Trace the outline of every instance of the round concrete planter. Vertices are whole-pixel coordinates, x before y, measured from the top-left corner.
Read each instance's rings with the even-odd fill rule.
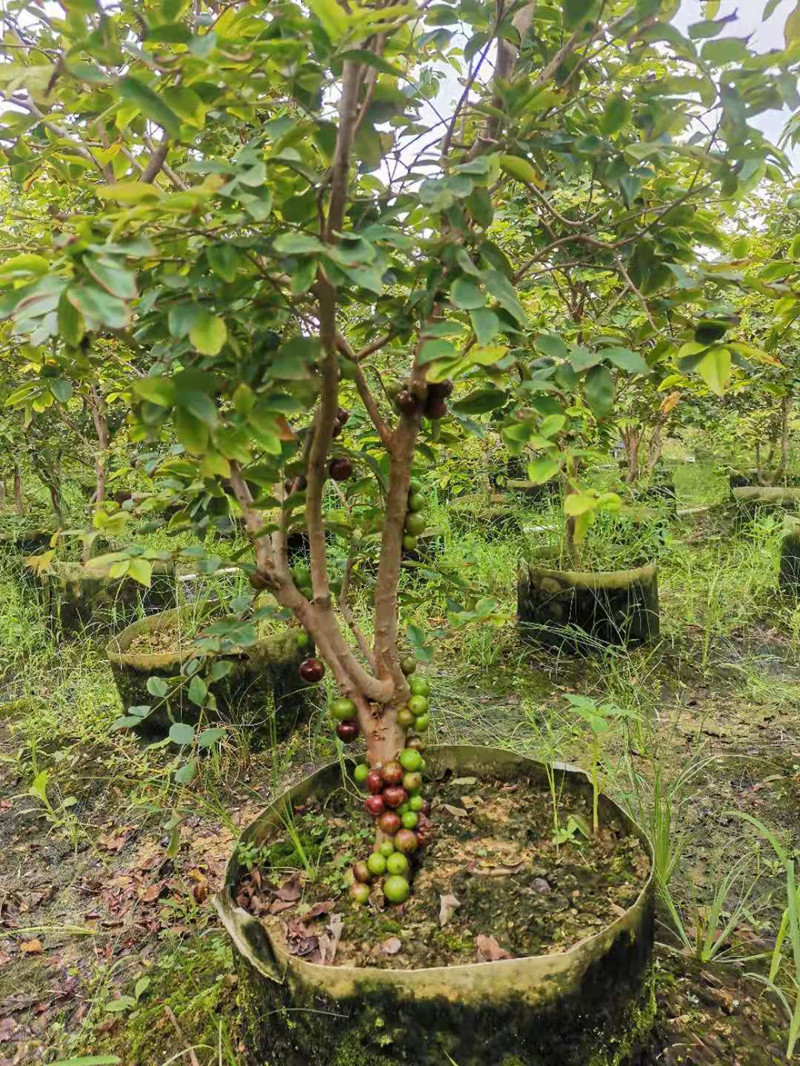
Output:
[[[311,1066],[442,1066],[453,1061],[460,1066],[577,1066],[615,1062],[646,1039],[652,1019],[652,998],[648,978],[653,942],[654,887],[651,873],[634,904],[600,932],[559,953],[491,962],[404,970],[314,964],[287,953],[256,918],[235,904],[235,893],[242,869],[235,855],[229,864],[225,886],[214,902],[233,943],[239,976],[239,995],[250,1061]],[[531,779],[547,789],[547,769],[540,763],[500,749],[459,746],[429,748],[426,757],[431,775],[484,775],[505,780]],[[246,831],[242,840],[259,847],[286,816],[285,811],[341,784],[341,766],[333,763],[297,784],[276,801]],[[610,799],[600,797],[601,820],[641,839],[653,861],[651,849],[639,827]],[[558,795],[592,791],[586,774],[573,768],[555,767]]]
[[[308,689],[299,678],[298,664],[313,651],[309,646],[302,650],[297,647],[297,629],[284,629],[235,654],[218,655],[232,662],[233,668],[227,675],[209,686],[216,700],[219,718],[250,731],[257,747],[285,738],[294,728],[306,721],[312,708]],[[184,664],[197,656],[188,642],[167,651],[130,651],[131,644],[142,635],[183,621],[187,628],[197,617],[197,607],[192,605],[166,611],[135,622],[110,640],[107,649],[108,658],[124,707],[153,705],[155,701],[147,690],[147,681],[152,676],[170,679],[180,677]],[[195,724],[199,718],[199,708],[183,695],[169,706],[157,706],[137,730],[147,736],[165,736],[173,720]]]
[[[518,580],[518,606],[517,617],[521,635],[525,638],[550,647],[583,650],[610,644],[622,645],[648,643],[658,638],[660,629],[657,572],[654,564],[624,571],[578,572],[539,568],[523,563]]]

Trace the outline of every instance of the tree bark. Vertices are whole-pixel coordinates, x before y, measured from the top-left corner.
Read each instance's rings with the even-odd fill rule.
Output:
[[[15,506],[15,510],[18,516],[23,516],[25,513],[25,508],[23,495],[21,471],[18,465],[14,467],[13,487]]]

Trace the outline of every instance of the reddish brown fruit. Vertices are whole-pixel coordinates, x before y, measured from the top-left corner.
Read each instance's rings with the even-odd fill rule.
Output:
[[[383,800],[388,807],[395,808],[399,806],[408,799],[408,794],[404,788],[400,785],[389,785],[383,791],[382,796]]]
[[[403,828],[398,831],[394,838],[394,843],[396,850],[406,855],[414,853],[420,845],[417,837],[417,833],[413,830]]]
[[[353,875],[356,881],[362,883],[366,883],[372,878],[368,867],[366,861],[359,861],[354,864],[353,869]]]
[[[337,724],[336,732],[340,740],[344,743],[351,743],[359,736],[359,727],[356,720],[351,719],[342,721]]]
[[[346,424],[350,417],[350,412],[346,409],[339,406],[336,417],[336,421],[342,426]]]
[[[424,751],[424,743],[420,737],[416,736],[409,736],[406,740],[406,747],[415,749],[419,751]]]
[[[329,467],[329,473],[332,479],[338,482],[345,481],[352,475],[353,469],[351,461],[345,457],[338,457],[331,460]]]
[[[375,794],[380,794],[383,788],[383,781],[379,770],[373,769],[368,774],[366,778],[366,784],[370,793]]]
[[[433,826],[431,821],[424,812],[420,812],[416,832],[419,846],[423,848],[427,846],[433,838]]]
[[[417,401],[413,394],[404,388],[397,396],[395,402],[399,410],[405,414],[413,414],[417,407]]]
[[[375,818],[377,818],[384,813],[385,809],[384,799],[383,799],[382,795],[369,795],[365,801],[365,809]]]
[[[393,836],[398,832],[401,827],[401,818],[393,811],[387,811],[381,815],[378,821],[378,828],[389,836]]]
[[[402,765],[396,760],[391,760],[384,765],[380,771],[383,782],[387,785],[398,785],[402,780],[404,773]]]
[[[429,383],[427,395],[428,399],[447,399],[452,393],[454,388],[452,380],[448,379],[441,382],[437,382]]]
[[[301,661],[299,668],[299,674],[303,681],[312,684],[321,681],[325,673],[325,666],[319,659],[312,658]]]
[[[431,398],[426,401],[423,412],[426,417],[432,420],[438,420],[443,418],[447,415],[448,411],[446,403],[443,399],[435,398]]]

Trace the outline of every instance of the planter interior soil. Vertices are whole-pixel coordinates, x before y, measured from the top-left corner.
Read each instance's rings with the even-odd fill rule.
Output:
[[[264,861],[239,881],[237,903],[261,919],[276,940],[307,961],[401,969],[483,962],[560,952],[597,933],[621,916],[636,900],[648,876],[650,863],[643,846],[614,820],[602,824],[596,838],[577,831],[569,842],[555,846],[551,797],[541,786],[524,778],[515,782],[453,776],[440,782],[426,782],[424,793],[430,799],[434,836],[415,872],[411,898],[400,907],[386,905],[377,880],[369,903],[357,908],[346,895],[345,876],[354,860],[365,858],[371,849],[372,827],[365,820],[360,797],[341,789],[294,812],[292,823],[309,862],[305,870],[298,862],[290,834],[280,832],[265,845]],[[572,818],[588,830],[591,823],[591,794],[564,792],[558,807],[562,827]],[[332,961],[330,939],[340,933]],[[442,925],[443,909],[450,912]]]

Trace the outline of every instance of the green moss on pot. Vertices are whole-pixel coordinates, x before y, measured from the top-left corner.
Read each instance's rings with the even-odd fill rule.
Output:
[[[234,654],[219,656],[232,662],[232,670],[222,679],[210,683],[209,688],[215,697],[220,719],[251,729],[255,744],[268,744],[273,739],[283,739],[296,727],[307,720],[312,708],[309,688],[302,683],[298,671],[299,663],[313,651],[308,645],[300,651],[297,642],[297,629],[283,629]],[[147,692],[147,681],[152,676],[170,679],[180,676],[182,665],[195,656],[189,646],[154,652],[130,649],[136,639],[164,627],[173,628],[178,621],[187,627],[198,617],[196,605],[159,613],[133,623],[109,642],[107,653],[112,672],[124,707],[153,705],[155,699]],[[165,736],[173,720],[195,724],[199,719],[199,708],[190,702],[183,690],[181,698],[170,703],[171,720],[165,706],[157,707],[142,723],[138,731],[147,736]]]
[[[174,605],[176,598],[174,565],[155,561],[153,565],[151,585],[147,588],[129,577],[109,578],[79,563],[52,563],[47,569],[35,573],[34,581],[41,594],[50,625],[63,635],[75,635],[87,631],[91,633],[111,629],[119,629],[143,612],[159,611]]]
[[[454,529],[467,530],[479,524],[484,535],[489,539],[506,531],[520,529],[520,514],[519,501],[508,495],[501,493],[483,494],[477,493],[458,497],[449,504],[449,512]]]
[[[518,579],[518,624],[523,638],[552,647],[585,650],[593,646],[649,643],[658,638],[660,628],[657,571],[653,565],[618,571],[582,572],[538,568],[523,562]]]

